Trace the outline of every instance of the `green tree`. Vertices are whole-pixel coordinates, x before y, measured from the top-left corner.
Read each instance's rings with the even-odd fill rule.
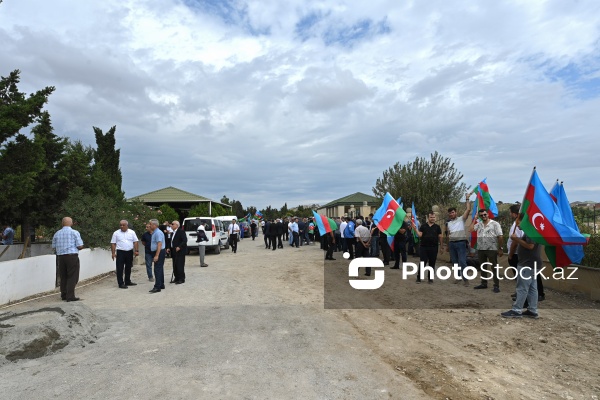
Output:
[[[0,209],[4,218],[21,223],[23,219],[22,210],[28,199],[34,191],[37,182],[36,177],[44,169],[43,156],[43,150],[39,144],[35,143],[22,134],[18,134],[12,141],[6,143],[0,150],[0,170],[5,172],[0,175]]]
[[[229,205],[231,204],[229,198],[225,195],[223,195],[220,201],[221,203]]]
[[[288,208],[287,203],[284,203],[280,211],[282,217],[288,216],[289,212]]]
[[[121,189],[122,185],[122,176],[120,168],[120,150],[115,149],[116,140],[115,137],[116,126],[112,126],[104,135],[101,128],[93,127],[97,146],[93,153],[94,163],[92,170],[92,189],[94,193],[101,193],[120,201],[124,201],[124,194]]]
[[[250,213],[251,217],[254,217],[257,211],[257,208],[254,206],[250,206],[246,209],[245,209],[243,214],[246,215],[249,213]]]
[[[405,205],[410,204],[414,201],[416,209],[421,213],[425,213],[431,209],[433,205],[439,204],[446,205],[457,205],[467,192],[467,186],[459,181],[464,177],[455,167],[449,158],[444,158],[437,151],[430,155],[430,160],[418,156],[414,161],[403,165],[398,162],[383,173],[382,177],[378,178],[372,190],[376,197],[383,198],[387,191],[396,199],[401,196]]]
[[[62,159],[58,164],[58,168],[60,172],[59,180],[62,190],[67,193],[76,188],[82,188],[88,193],[92,192],[91,173],[91,166],[93,159],[93,149],[88,146],[84,146],[79,140],[73,143],[69,142],[66,146],[65,153]]]
[[[211,215],[212,217],[230,215],[231,211],[229,209],[224,207],[219,204],[213,204],[212,207],[211,211],[212,211]]]
[[[119,205],[114,198],[109,197],[102,194],[93,194],[87,193],[81,188],[74,188],[68,195],[59,212],[56,216],[57,223],[60,224],[60,220],[65,216],[70,216],[73,220],[74,224],[73,228],[79,231],[86,247],[93,247],[108,248],[110,245],[110,241],[113,232],[119,228],[118,222],[122,219],[126,219],[123,213],[119,212]]]
[[[7,139],[13,137],[23,128],[28,126],[40,117],[43,107],[46,103],[50,94],[56,89],[52,86],[50,86],[31,94],[27,97],[24,93],[18,91],[17,85],[20,81],[20,70],[15,70],[6,77],[0,77],[0,144],[4,143]]]
[[[145,225],[151,219],[157,219],[162,222],[160,214],[153,207],[149,206],[138,200],[136,200],[128,203],[125,203],[121,212],[121,219],[125,219],[136,233],[140,239],[142,234],[145,232]]]
[[[53,217],[59,209],[67,194],[58,183],[61,176],[61,171],[58,167],[60,162],[63,158],[67,144],[67,139],[61,138],[54,134],[49,114],[45,110],[41,115],[39,124],[32,129],[34,143],[38,144],[42,150],[42,159],[43,167],[36,177],[35,187],[28,199],[26,207],[27,219],[35,223],[36,226],[40,225],[51,226],[53,223]]]
[[[165,203],[165,204],[161,205],[159,209],[160,210],[161,218],[161,222],[165,220],[172,221],[176,220],[178,221],[179,220],[179,216],[177,212],[172,207]]]
[[[207,203],[200,203],[198,204],[193,206],[190,210],[188,216],[191,217],[204,217],[209,216],[209,207]]]

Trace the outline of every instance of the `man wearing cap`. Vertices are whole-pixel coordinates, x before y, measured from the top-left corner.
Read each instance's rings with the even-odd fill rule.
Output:
[[[229,226],[228,230],[229,232],[229,241],[232,251],[232,252],[236,253],[237,251],[237,247],[238,237],[240,230],[240,228],[235,218],[234,218]]]

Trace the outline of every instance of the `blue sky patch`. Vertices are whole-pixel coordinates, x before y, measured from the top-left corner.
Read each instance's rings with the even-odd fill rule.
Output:
[[[342,26],[332,27],[324,33],[323,39],[326,45],[339,44],[350,47],[355,43],[363,39],[375,36],[389,33],[391,30],[385,19],[379,22],[374,22],[370,19],[364,19],[356,22],[352,25],[348,26]]]
[[[183,4],[195,12],[203,13],[215,16],[219,18],[228,25],[237,26],[254,36],[265,35],[270,33],[269,28],[260,28],[252,26],[249,19],[246,5],[236,0],[183,0]]]
[[[551,68],[547,70],[546,75],[551,81],[563,83],[568,90],[577,97],[584,100],[595,98],[600,96],[600,68],[598,68],[600,64],[600,60],[587,60],[581,64],[570,63],[561,69]]]

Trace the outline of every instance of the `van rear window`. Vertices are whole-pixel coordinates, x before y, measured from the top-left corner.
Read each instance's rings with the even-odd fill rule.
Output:
[[[196,218],[197,219],[193,219],[184,221],[184,231],[197,231],[200,225],[204,225],[205,229],[205,231],[209,231],[208,232],[212,231],[212,223],[210,219],[206,219]]]

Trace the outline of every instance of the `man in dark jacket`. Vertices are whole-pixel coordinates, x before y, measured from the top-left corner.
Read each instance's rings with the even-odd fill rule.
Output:
[[[278,231],[277,222],[275,220],[271,221],[271,222],[267,232],[268,232],[269,240],[269,244],[274,252],[277,248],[277,241]]]
[[[283,233],[284,235],[284,230],[288,229],[284,229],[284,225],[281,219],[278,219],[276,225],[277,246],[277,247],[282,249],[283,248],[282,239]]]
[[[187,234],[181,229],[178,221],[172,221],[172,227],[174,230],[171,241],[170,253],[173,261],[174,280],[170,283],[181,284],[185,282],[185,273],[184,269],[185,265],[185,259],[187,251]]]
[[[271,225],[271,221],[267,220],[264,226],[264,231],[263,229],[265,247],[266,249],[270,248],[270,238],[269,234]]]

